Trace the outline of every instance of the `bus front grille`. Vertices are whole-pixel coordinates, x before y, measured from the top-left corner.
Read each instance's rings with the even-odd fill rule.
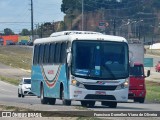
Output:
[[[85,99],[91,99],[104,100],[116,100],[116,98],[112,95],[97,95],[89,94],[85,96]]]
[[[84,84],[85,88],[88,90],[112,90],[112,91],[116,89],[117,86],[106,86],[102,85],[104,86],[100,85],[88,85]]]

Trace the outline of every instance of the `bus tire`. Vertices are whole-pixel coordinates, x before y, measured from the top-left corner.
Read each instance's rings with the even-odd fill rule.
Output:
[[[54,98],[48,98],[48,101],[50,105],[55,105],[56,101],[56,99]]]
[[[95,101],[81,101],[81,105],[84,107],[94,107],[95,105]]]
[[[117,106],[117,102],[107,101],[102,101],[101,104],[105,106],[109,106],[111,108],[116,108]]]
[[[112,108],[116,108],[117,106],[117,102],[109,102],[109,107]]]
[[[70,106],[71,104],[71,100],[68,100],[64,99],[64,89],[62,89],[62,98],[61,96],[63,105],[65,105]]]
[[[70,106],[71,104],[71,100],[63,100],[63,105],[65,105]]]
[[[44,90],[43,85],[41,85],[40,94],[41,104],[47,104],[48,103],[48,99],[45,97],[44,96]]]

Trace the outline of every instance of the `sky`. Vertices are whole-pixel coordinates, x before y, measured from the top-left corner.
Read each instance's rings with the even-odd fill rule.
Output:
[[[0,0],[0,9],[1,7],[0,14],[0,32],[3,32],[5,28],[10,28],[14,33],[18,33],[22,31],[21,30],[25,28],[29,30],[31,30],[31,0]],[[62,0],[33,0],[33,6],[34,30],[38,24],[38,23],[41,24],[45,22],[48,22],[59,21],[63,20],[64,16],[63,12],[61,12],[61,6]]]

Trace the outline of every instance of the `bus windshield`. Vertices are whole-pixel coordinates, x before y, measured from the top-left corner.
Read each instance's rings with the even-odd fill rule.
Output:
[[[142,65],[135,65],[134,67],[130,67],[130,76],[144,76],[143,67]]]
[[[95,79],[112,80],[125,78],[129,76],[128,63],[128,47],[127,43],[123,42],[107,41],[86,41],[80,40],[82,41],[74,41],[72,47],[72,71],[71,73],[76,76],[80,77],[84,77],[90,79]]]

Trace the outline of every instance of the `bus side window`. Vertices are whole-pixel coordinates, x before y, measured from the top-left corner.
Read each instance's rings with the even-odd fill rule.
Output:
[[[45,45],[45,49],[44,52],[45,50],[44,55],[44,63],[47,64],[48,64],[49,60],[49,53],[50,45],[48,44]]]
[[[60,63],[60,53],[61,47],[61,43],[56,43],[56,47],[55,56],[55,63]]]
[[[51,44],[50,44],[49,57],[49,62],[50,64],[54,63],[55,59],[54,55],[55,57],[55,44],[53,43]]]
[[[36,51],[37,53],[36,47],[37,49],[37,45],[35,45],[34,47],[34,51],[33,64],[35,65],[37,61],[36,60],[36,53],[37,55]]]
[[[60,59],[60,63],[65,63],[66,57],[66,53],[67,43],[65,42],[63,42],[61,46],[61,50]]]
[[[40,52],[39,59],[39,64],[42,64],[43,63],[44,51],[44,45],[40,45],[40,50],[39,54]]]
[[[39,48],[40,46],[39,45],[35,45],[34,52],[33,64],[35,65],[39,63]]]

